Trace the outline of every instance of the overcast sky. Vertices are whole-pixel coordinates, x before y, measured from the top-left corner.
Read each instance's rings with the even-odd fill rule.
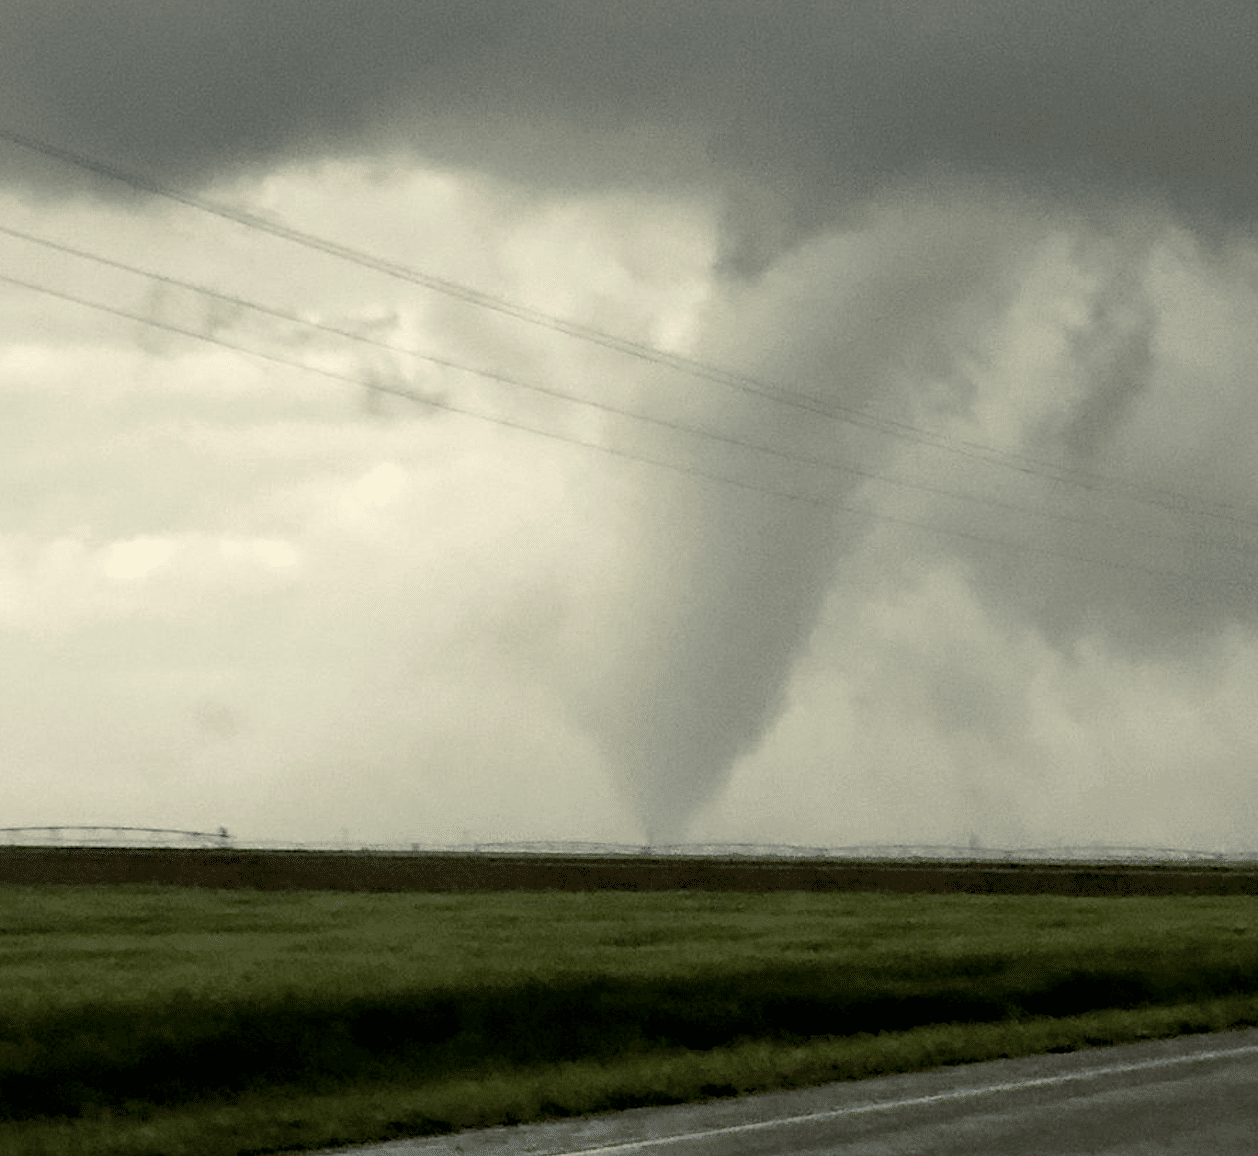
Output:
[[[737,2],[608,3],[10,0],[0,13],[0,314],[0,826],[93,824],[218,829],[252,840],[432,843],[529,839],[970,844],[1008,848],[1100,843],[1258,850],[1258,470],[1258,169],[1253,3]],[[157,186],[418,271],[410,282],[154,193]]]

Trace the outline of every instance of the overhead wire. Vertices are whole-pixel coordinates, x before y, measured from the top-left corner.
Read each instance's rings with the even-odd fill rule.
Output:
[[[277,364],[400,397],[435,408],[619,457],[727,486],[835,510],[865,518],[983,544],[1018,553],[1031,553],[1101,568],[1122,570],[1183,581],[1200,581],[1200,576],[1129,561],[1075,553],[923,522],[882,512],[871,511],[839,501],[750,483],[678,463],[629,452],[508,418],[480,413],[405,387],[381,383],[372,378],[337,372],[239,344],[212,335],[8,275],[0,274],[1,282]]]
[[[560,433],[513,419],[478,412],[404,386],[385,383],[373,377],[348,374],[298,361],[229,341],[217,336],[146,316],[142,314],[0,273],[0,281],[25,289],[271,362],[365,388],[372,391],[397,396],[433,408],[470,417],[497,425],[588,448],[601,452],[751,491],[820,506],[828,505],[824,498],[753,484],[685,465],[617,449],[571,435]]]
[[[1066,466],[986,444],[939,433],[685,357],[567,319],[379,257],[359,249],[167,186],[156,180],[0,125],[0,139],[143,191],[415,285],[547,329],[783,405],[994,466],[1094,491],[1105,489],[1178,513],[1191,512],[1244,525],[1256,525],[1250,518],[1236,515],[1236,504],[1199,498],[1182,492],[1136,483],[1116,476]]]
[[[316,320],[205,286],[0,224],[0,233],[20,240],[269,317],[474,376],[661,428],[806,466],[884,483],[892,486],[1035,517],[1122,532],[1132,529],[1111,521],[1024,505],[985,495],[962,492],[788,450],[679,421],[663,418],[532,382]],[[1140,534],[1182,544],[1204,546],[1239,553],[1253,553],[1253,546],[1142,528]],[[454,407],[454,412],[468,412]]]

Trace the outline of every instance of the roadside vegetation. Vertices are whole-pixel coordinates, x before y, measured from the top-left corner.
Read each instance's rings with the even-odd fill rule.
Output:
[[[946,1064],[1258,1024],[1258,930],[1253,897],[1146,897],[1090,899],[1038,896],[665,892],[393,894],[251,892],[129,886],[0,888],[0,1153],[224,1156],[329,1146],[848,1079]]]

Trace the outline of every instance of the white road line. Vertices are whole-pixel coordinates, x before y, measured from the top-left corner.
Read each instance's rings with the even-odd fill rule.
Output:
[[[1258,1044],[1232,1049],[1210,1051],[1105,1067],[1084,1069],[1059,1075],[965,1089],[895,1101],[877,1102],[798,1116],[788,1117],[721,1128],[570,1151],[564,1156],[601,1156],[605,1153],[623,1153],[671,1144],[750,1132],[788,1125],[795,1125],[973,1098],[998,1093],[1056,1085],[1103,1076],[1258,1053]]]

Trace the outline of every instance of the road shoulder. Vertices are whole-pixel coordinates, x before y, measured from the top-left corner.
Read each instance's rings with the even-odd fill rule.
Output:
[[[1075,1052],[995,1060],[806,1088],[664,1107],[641,1108],[544,1123],[471,1130],[440,1137],[408,1139],[308,1153],[315,1156],[481,1156],[528,1153],[532,1156],[549,1156],[781,1120],[935,1096],[948,1096],[976,1089],[1072,1076],[1095,1070],[1196,1056],[1245,1047],[1258,1047],[1258,1029],[1247,1029],[1080,1050]]]

